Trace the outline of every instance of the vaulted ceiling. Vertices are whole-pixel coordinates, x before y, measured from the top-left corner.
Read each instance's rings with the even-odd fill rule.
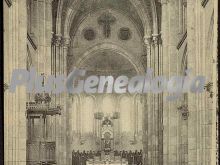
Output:
[[[125,0],[96,0],[92,1],[92,0],[90,1],[84,1],[80,4],[80,8],[79,8],[77,13],[72,22],[70,31],[73,32],[77,26],[74,26],[78,24],[79,24],[84,17],[91,12],[94,12],[101,9],[113,9],[123,13],[124,14],[130,18],[137,26],[142,34],[144,33],[143,25],[141,19],[138,14],[137,12],[130,2],[131,1]]]
[[[68,36],[70,31],[74,31],[78,23],[87,15],[92,12],[96,11],[100,9],[104,9],[106,8],[116,10],[123,13],[131,19],[137,26],[142,35],[158,34],[160,23],[160,9],[160,0],[53,0],[54,10],[54,32],[63,35]]]
[[[113,10],[125,16],[134,24],[141,35],[140,37],[144,38],[145,35],[150,36],[153,34],[159,34],[160,30],[160,11],[161,9],[160,0],[53,0],[53,20],[54,34],[60,35],[64,37],[72,37],[75,33],[81,23],[85,19],[90,15],[100,10],[107,9]],[[117,54],[110,52],[102,52],[93,56],[86,61],[85,61],[83,67],[90,72],[89,74],[95,73],[98,74],[112,73],[121,74],[134,75],[137,70],[135,70],[133,65],[125,58]],[[139,63],[138,59],[141,57],[136,57],[136,63]],[[71,57],[67,60],[71,61]]]

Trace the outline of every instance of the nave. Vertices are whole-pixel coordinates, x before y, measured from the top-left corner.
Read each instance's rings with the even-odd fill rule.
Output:
[[[143,165],[212,165],[216,160],[216,118],[218,93],[217,88],[217,59],[216,50],[217,36],[216,32],[217,0],[4,0],[4,136],[4,164],[9,165],[72,165],[72,151],[101,151],[101,159],[104,151],[111,153],[104,156],[108,162],[115,159],[114,151],[128,151],[123,164],[134,163],[135,156],[128,156],[130,151],[143,150]],[[87,74],[79,79],[85,79],[92,75],[117,77],[123,75],[129,78],[145,74],[147,68],[152,68],[154,77],[163,76],[167,77],[174,76],[186,76],[185,69],[192,69],[191,76],[207,76],[207,80],[204,93],[196,94],[189,92],[179,99],[170,102],[165,99],[170,93],[144,95],[140,94],[117,94],[107,89],[109,83],[105,83],[105,94],[95,93],[82,93],[74,95],[63,94],[59,96],[49,94],[41,95],[37,93],[27,94],[26,89],[19,86],[14,93],[10,92],[12,72],[16,69],[26,69],[30,72],[30,68],[36,68],[37,75],[52,76],[63,74],[68,75],[74,68],[85,69]],[[85,164],[84,158],[86,154],[78,153],[76,165]],[[99,156],[93,156],[93,160],[100,160]],[[102,162],[95,165],[106,163]]]

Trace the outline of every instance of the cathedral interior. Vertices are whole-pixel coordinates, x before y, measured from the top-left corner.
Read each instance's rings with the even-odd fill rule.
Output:
[[[91,164],[140,165],[213,165],[216,160],[216,140],[217,72],[217,59],[215,50],[217,50],[217,37],[215,31],[217,26],[216,13],[216,0],[4,0],[4,7],[4,99],[5,114],[4,112],[5,154],[4,161],[6,165],[56,165],[87,165]],[[17,88],[15,94],[8,91],[13,70],[19,68],[30,70],[32,67],[36,68],[38,74],[46,77],[52,75],[67,75],[75,68],[86,69],[86,76],[92,75],[117,77],[124,74],[128,77],[146,74],[146,68],[152,68],[154,77],[164,75],[168,77],[177,75],[184,76],[186,69],[192,68],[192,75],[203,75],[207,77],[204,92],[199,94],[189,93],[183,95],[177,100],[169,102],[165,99],[169,93],[153,94],[128,93],[122,94],[113,93],[91,94],[86,93],[72,94],[64,93],[57,95],[48,93],[38,94],[27,94],[24,86]]]

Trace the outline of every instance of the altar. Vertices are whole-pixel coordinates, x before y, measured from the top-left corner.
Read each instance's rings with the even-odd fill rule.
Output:
[[[113,123],[110,119],[106,117],[102,123],[101,130],[101,150],[105,152],[105,153],[109,153],[114,150],[114,140],[113,127]]]
[[[96,137],[97,147],[96,151],[91,151],[93,150],[80,152],[79,150],[72,153],[72,165],[121,165],[142,164],[143,159],[142,150],[138,151],[118,151],[116,146],[117,144],[115,138],[115,132],[114,123],[118,123],[114,121],[114,120],[118,119],[120,115],[119,114],[111,116],[110,115],[106,116],[103,115],[105,114],[99,113],[94,114],[95,120],[99,120],[99,127],[96,129],[99,129],[99,135]]]
[[[105,117],[103,121],[102,120],[101,131],[101,156],[100,158],[96,158],[89,160],[86,161],[86,165],[128,165],[128,161],[125,159],[120,158],[122,157],[118,157],[114,156],[114,146],[113,121],[109,118],[111,117]]]

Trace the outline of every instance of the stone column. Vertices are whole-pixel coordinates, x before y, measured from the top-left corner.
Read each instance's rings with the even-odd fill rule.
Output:
[[[53,98],[54,100],[54,104],[59,104],[62,108],[61,116],[57,116],[57,121],[56,125],[57,129],[56,143],[57,141],[57,151],[56,155],[58,164],[68,164],[72,161],[69,160],[70,158],[69,154],[71,154],[71,150],[68,148],[70,143],[69,138],[70,134],[68,125],[69,125],[67,116],[69,116],[68,110],[70,106],[69,107],[67,103],[68,95],[67,93],[63,93],[58,96],[54,96]],[[55,75],[55,76],[60,75],[68,76],[67,75],[67,59],[68,49],[70,44],[70,40],[69,37],[62,37],[62,36],[57,34],[56,36],[55,34],[52,40],[52,48],[51,59],[52,63],[51,68],[51,73]]]
[[[62,164],[63,162],[63,154],[62,149],[63,151],[62,145],[63,147],[62,141],[63,143],[62,134],[62,130],[65,128],[62,128],[61,117],[63,114],[63,109],[62,107],[61,116],[55,116],[55,126],[56,146],[56,161],[58,165]],[[58,66],[59,61],[58,61],[60,45],[61,45],[61,36],[55,34],[52,39],[51,44],[51,75],[53,75],[55,76],[59,74],[59,68],[58,70],[59,64]],[[52,94],[52,102],[54,106],[57,105],[59,105],[60,101],[60,96],[56,96],[55,94]]]
[[[162,137],[158,137],[163,135],[161,134],[162,128],[162,124],[161,120],[162,116],[162,102],[161,95],[157,94],[153,94],[150,90],[150,93],[147,94],[146,99],[146,109],[144,112],[144,136],[143,135],[144,141],[143,140],[144,146],[144,150],[145,164],[151,164],[149,165],[155,164],[155,165],[159,164],[159,159],[161,159],[162,153],[162,149],[161,147],[159,148],[160,145],[162,145]],[[162,60],[161,59],[161,48],[160,43],[161,45],[160,39],[160,35],[153,35],[151,36],[147,36],[144,38],[146,53],[147,51],[147,67],[153,69],[153,72],[154,71],[152,76],[159,76],[161,73],[161,68],[160,70]]]
[[[68,98],[69,94],[67,93],[65,93],[61,94],[61,101],[63,109],[63,114],[62,118],[63,122],[62,123],[66,129],[64,129],[63,136],[67,137],[63,139],[66,146],[64,151],[66,155],[66,163],[67,165],[71,165],[72,151],[73,150],[69,147],[71,146],[70,143],[71,143],[70,138],[70,130],[69,119],[68,119],[70,116],[70,107],[71,107],[68,102]],[[66,76],[67,78],[67,63],[68,49],[70,45],[70,38],[68,37],[63,37],[61,41],[62,47],[60,57],[60,74],[62,74]]]
[[[163,93],[159,93],[161,94],[156,94],[157,106],[157,115],[156,117],[158,126],[157,124],[158,133],[157,131],[158,141],[158,149],[157,147],[158,153],[158,164],[161,165],[163,164]],[[158,60],[157,66],[157,70],[156,72],[157,76],[162,76],[164,75],[163,70],[163,58],[162,43],[161,34],[157,34],[159,35],[156,35],[156,43],[155,47],[157,51],[156,50],[157,56],[157,62]]]
[[[215,154],[211,151],[215,152],[216,132],[215,128],[216,128],[216,76],[216,56],[217,54],[215,44],[217,43],[216,38],[213,38],[215,28],[213,20],[213,16],[211,15],[218,11],[213,11],[214,5],[214,1],[209,1],[203,8],[200,1],[187,0],[187,5],[187,25],[188,57],[188,67],[193,69],[191,73],[193,76],[198,75],[205,75],[207,84],[213,82],[213,96],[209,97],[208,91],[205,91],[201,94],[197,94],[189,93],[188,97],[189,119],[189,123],[188,140],[189,144],[188,151],[188,158],[189,164],[214,164],[216,161]],[[212,44],[211,48],[208,47]]]
[[[42,1],[38,1],[34,2],[33,7],[33,12],[35,12],[33,15],[33,25],[31,25],[32,29],[32,33],[31,35],[36,42],[37,44],[37,54],[36,63],[37,71],[39,74],[44,73],[45,76],[48,76],[50,73],[51,67],[50,69],[51,61],[51,43],[52,33],[51,35],[52,29],[52,0],[46,0]]]
[[[36,61],[34,66],[37,70],[38,74],[43,74],[46,78],[51,75],[51,53],[52,25],[52,0],[45,0],[41,1],[37,0],[39,1],[32,1],[33,3],[33,10],[31,24],[31,34],[32,39],[36,42],[37,46],[35,58],[35,62]],[[50,128],[55,127],[53,124],[54,116],[46,116],[46,121],[45,126],[46,128]],[[55,134],[53,133],[53,129],[51,129],[46,131],[50,133],[44,138],[49,141],[55,140]]]
[[[179,20],[179,6],[176,0],[162,0],[162,30],[163,54],[163,73],[168,79],[172,76],[178,75],[178,66],[177,45],[179,41],[178,35],[179,33],[178,18]],[[179,134],[178,135],[179,127],[179,113],[177,109],[178,106],[177,101],[166,101],[167,97],[171,94],[165,92],[163,96],[164,101],[163,104],[163,141],[163,158],[164,164],[178,164],[179,160],[179,146],[178,142]]]
[[[26,90],[24,86],[20,87],[17,87],[15,93],[10,93],[7,89],[4,93],[4,164],[7,165],[26,165],[26,146],[27,132],[26,134],[27,126],[25,113],[26,111]],[[10,86],[11,77],[13,69],[25,69],[26,67],[27,55],[26,57],[27,49],[27,15],[26,0],[14,0],[9,8],[5,1],[3,1],[4,7],[4,82]]]
[[[188,135],[189,148],[188,149],[188,160],[189,164],[193,164],[197,165],[198,157],[198,148],[197,144],[198,144],[197,140],[198,134],[198,114],[197,115],[198,109],[197,101],[198,97],[194,94],[190,94],[189,92],[188,96],[188,100],[189,100],[188,104],[189,110],[189,126],[190,124]],[[187,38],[188,42],[188,67],[193,69],[191,74],[196,75],[197,73],[197,60],[198,51],[197,53],[196,26],[196,6],[196,1],[190,0],[188,2],[188,18],[192,17],[190,18],[192,19],[188,19],[187,30],[187,34],[188,34]]]
[[[148,129],[150,122],[149,123],[149,118],[148,111],[150,111],[151,101],[150,93],[143,98],[144,102],[143,121],[143,159],[144,165],[147,165],[149,161],[148,154],[149,139],[148,136],[150,132],[150,130]],[[151,37],[149,36],[145,36],[144,39],[144,46],[147,57],[147,67],[150,67],[151,55]]]
[[[159,158],[159,152],[158,148],[159,144],[158,140],[159,138],[159,128],[158,130],[159,122],[158,124],[159,120],[158,116],[159,112],[159,104],[158,100],[159,96],[158,94],[153,94],[153,113],[153,149],[153,164],[159,164],[158,160]],[[159,42],[158,35],[156,34],[154,35],[153,36],[153,55],[153,64],[154,74],[153,74],[155,77],[159,75],[159,56]]]
[[[161,26],[161,39],[163,43],[162,44],[162,50],[163,54],[162,59],[163,63],[162,70],[163,68],[163,73],[165,76],[169,76],[169,55],[168,51],[169,51],[168,47],[169,43],[169,37],[168,39],[169,33],[169,21],[167,21],[168,19],[168,0],[163,0],[161,1],[162,9],[162,16],[161,21],[162,19]],[[163,162],[165,165],[168,164],[169,144],[169,124],[168,120],[169,116],[169,105],[166,101],[165,103],[163,103],[163,125]],[[164,101],[165,99],[168,95],[167,93],[163,93],[163,97]]]

